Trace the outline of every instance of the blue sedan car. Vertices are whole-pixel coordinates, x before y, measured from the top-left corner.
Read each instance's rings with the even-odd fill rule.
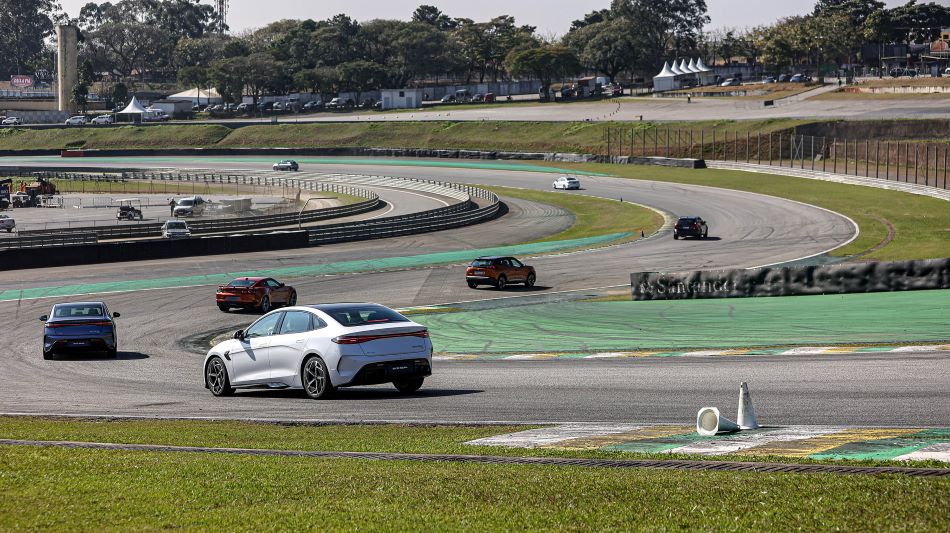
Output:
[[[43,345],[43,359],[53,359],[57,354],[71,352],[75,353],[104,352],[110,357],[117,357],[117,335],[114,319],[120,316],[118,312],[110,313],[104,302],[74,302],[54,305],[49,315],[40,316],[40,320],[45,322]]]

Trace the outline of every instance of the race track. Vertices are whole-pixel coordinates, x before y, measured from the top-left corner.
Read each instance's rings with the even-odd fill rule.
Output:
[[[630,361],[436,362],[435,373],[419,394],[402,398],[385,386],[345,390],[331,402],[311,402],[289,392],[248,392],[229,399],[214,399],[201,385],[201,356],[180,340],[201,333],[241,328],[253,320],[254,314],[220,313],[213,304],[213,286],[116,293],[104,297],[120,313],[122,352],[119,359],[44,361],[40,355],[41,324],[35,319],[53,302],[44,299],[1,302],[0,314],[12,335],[0,360],[4,384],[0,391],[0,411],[11,412],[358,420],[579,421],[681,422],[692,418],[700,404],[733,404],[737,381],[751,381],[765,418],[782,424],[910,425],[947,424],[949,410],[944,399],[948,373],[945,357],[938,354],[831,355],[770,358],[662,359]],[[696,213],[710,222],[710,241],[673,241],[667,229],[647,240],[585,252],[532,258],[539,273],[538,292],[627,285],[630,271],[746,267],[782,262],[825,252],[853,239],[855,228],[849,220],[830,212],[784,200],[728,190],[602,177],[585,177],[581,193],[647,204],[670,216]],[[371,258],[383,258],[515,243],[556,233],[572,223],[569,213],[531,202],[511,201],[508,215],[486,224],[428,235],[233,257],[210,257],[0,273],[0,290],[101,281],[168,277]],[[373,301],[396,307],[498,297],[496,291],[467,289],[457,265],[287,280],[296,286],[302,302]],[[549,190],[552,175],[531,172],[374,165],[371,173]],[[342,161],[318,167],[325,172],[371,172]],[[161,166],[198,167],[201,161],[163,158]],[[226,168],[261,168],[269,163],[235,159]],[[414,209],[411,199],[401,198],[399,209]]]

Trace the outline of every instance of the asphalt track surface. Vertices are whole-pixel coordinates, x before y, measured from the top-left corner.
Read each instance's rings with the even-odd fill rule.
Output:
[[[0,317],[12,333],[0,359],[0,412],[329,420],[502,421],[541,422],[576,421],[689,422],[703,404],[734,410],[738,381],[750,381],[761,420],[782,424],[897,425],[949,425],[950,402],[946,402],[950,371],[945,355],[935,353],[582,361],[506,362],[496,361],[436,362],[435,373],[417,395],[401,396],[388,386],[345,389],[333,401],[312,402],[291,391],[255,391],[224,399],[213,398],[201,385],[201,356],[180,341],[194,334],[244,327],[254,319],[254,314],[218,312],[213,303],[213,286],[111,294],[104,299],[120,313],[121,350],[118,360],[79,358],[45,362],[40,355],[41,324],[35,319],[53,302],[43,299],[0,303]],[[744,267],[780,262],[823,252],[853,238],[853,224],[839,215],[793,202],[740,192],[644,181],[585,177],[583,194],[631,200],[654,207],[670,215],[699,214],[711,222],[709,241],[673,241],[667,229],[648,240],[591,251],[531,259],[541,274],[535,293],[627,284],[630,271]],[[135,279],[379,257],[388,257],[525,241],[558,232],[572,223],[569,213],[531,202],[511,201],[508,215],[486,224],[428,235],[273,253],[0,273],[0,287],[20,288],[114,279]],[[292,280],[304,302],[375,301],[397,307],[498,297],[492,289],[470,290],[462,283],[458,265]],[[375,166],[371,172],[549,190],[552,175],[531,172]],[[320,166],[327,172],[361,172],[350,163]],[[234,161],[228,168],[263,168],[266,163]],[[195,160],[181,160],[180,166],[199,167]],[[526,294],[517,288],[505,296]]]

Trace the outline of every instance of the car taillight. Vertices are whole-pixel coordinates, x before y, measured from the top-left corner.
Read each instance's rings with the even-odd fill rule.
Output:
[[[422,331],[387,334],[368,334],[364,335],[356,334],[351,334],[339,336],[332,339],[332,342],[339,344],[358,344],[383,339],[402,337],[410,337],[429,338],[428,330],[420,330]]]
[[[45,327],[52,328],[74,327],[79,326],[110,326],[113,324],[108,321],[93,321],[89,322],[61,322],[47,323]]]

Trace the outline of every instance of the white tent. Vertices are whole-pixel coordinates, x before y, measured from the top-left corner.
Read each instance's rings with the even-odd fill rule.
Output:
[[[679,68],[675,59],[670,67],[670,69],[674,75],[679,76],[683,75],[684,74]]]
[[[213,104],[222,103],[223,100],[219,93],[213,88],[209,90],[200,90],[196,88],[184,91],[172,95],[167,98],[169,100],[181,100],[190,101],[193,105],[198,104]]]
[[[665,62],[660,73],[653,77],[654,91],[656,92],[660,92],[672,90],[679,88],[679,82],[676,78],[677,76],[670,67],[669,62]]]
[[[695,74],[701,72],[696,66],[695,60],[691,58],[689,61],[687,65],[687,69],[691,72]]]
[[[136,97],[133,96],[126,108],[119,112],[118,112],[116,117],[117,121],[124,121],[121,119],[125,118],[125,121],[137,123],[141,122],[146,110],[138,101]]]
[[[695,65],[698,70],[698,75],[700,79],[700,83],[704,85],[715,83],[715,79],[716,77],[715,72],[704,64],[702,58],[698,58]]]

